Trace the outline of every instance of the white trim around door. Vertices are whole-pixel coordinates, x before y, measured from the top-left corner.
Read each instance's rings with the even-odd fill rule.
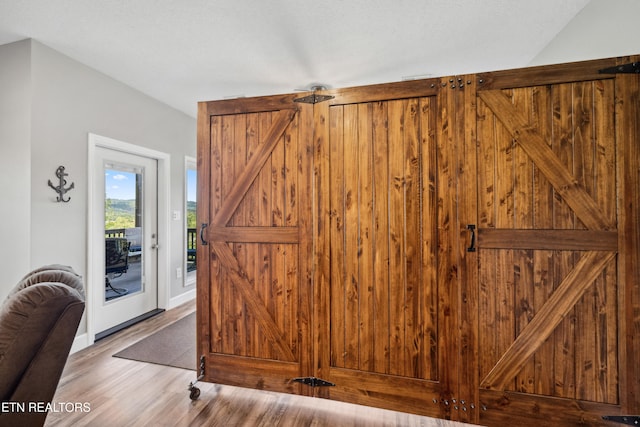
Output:
[[[96,331],[95,310],[91,305],[94,298],[93,292],[104,287],[104,271],[97,271],[93,261],[98,252],[93,246],[96,236],[97,224],[97,216],[92,214],[92,209],[97,198],[105,195],[95,193],[94,184],[97,168],[102,167],[96,163],[96,148],[100,147],[146,157],[157,160],[158,215],[157,219],[158,235],[158,260],[157,264],[158,308],[167,309],[170,305],[169,276],[170,254],[168,248],[170,248],[170,232],[168,215],[170,199],[170,155],[159,151],[98,135],[89,133],[88,138],[88,179],[87,186],[88,190],[87,211],[87,277],[85,282],[86,290],[87,346],[94,344]]]

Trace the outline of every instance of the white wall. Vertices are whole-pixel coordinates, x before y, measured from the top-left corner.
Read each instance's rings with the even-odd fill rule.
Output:
[[[613,57],[640,54],[640,37],[638,23],[640,15],[640,0],[591,0],[577,16],[533,59],[529,65],[543,65]]]
[[[30,68],[30,43],[25,41],[6,45],[0,47],[0,221],[0,269],[2,276],[0,283],[0,301],[3,301],[7,293],[26,272],[30,265],[30,172],[31,168],[30,155],[31,151],[30,142],[31,75]]]
[[[17,172],[2,178],[2,186],[13,186],[15,180],[21,188],[11,190],[16,194],[7,200],[11,205],[11,212],[4,208],[0,216],[2,227],[11,228],[4,243],[11,242],[12,250],[2,249],[1,263],[11,266],[15,280],[0,284],[0,293],[7,292],[28,268],[53,263],[71,265],[80,274],[87,278],[87,217],[91,214],[87,205],[88,155],[88,134],[93,133],[170,154],[171,158],[169,211],[182,210],[184,197],[184,156],[196,157],[196,123],[195,119],[71,59],[36,41],[24,41],[0,47],[1,75],[5,72],[5,62],[12,68],[30,67],[30,83],[21,90],[13,89],[16,106],[25,105],[18,110],[13,140],[20,138],[19,151],[8,153],[10,160],[4,154],[6,142],[11,140],[11,133],[6,137],[0,124],[0,144],[4,148],[1,163],[8,163]],[[183,279],[176,279],[175,268],[182,267],[184,232],[182,220],[169,222],[170,232],[160,244],[170,242],[170,257],[169,296],[175,298],[195,287],[183,287]],[[47,184],[48,180],[56,181],[55,171],[59,165],[65,166],[69,183],[74,182],[75,188],[66,194],[71,198],[70,203],[56,203],[56,194]],[[11,102],[5,99],[4,86],[13,87],[25,80],[22,75],[12,75],[5,85],[0,79],[1,105]],[[11,118],[2,112],[2,123]],[[86,331],[86,325],[81,324],[80,332]],[[30,122],[23,119],[30,116]]]

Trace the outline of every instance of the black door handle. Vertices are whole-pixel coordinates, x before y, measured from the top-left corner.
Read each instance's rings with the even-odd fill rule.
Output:
[[[476,226],[472,224],[468,224],[470,225],[467,225],[467,229],[471,232],[471,240],[470,245],[467,249],[467,252],[475,252],[476,250],[476,237],[475,230]]]
[[[206,223],[202,223],[201,226],[200,233],[200,237],[202,245],[208,245],[208,243],[204,238],[204,231],[206,227],[207,229],[208,224]]]

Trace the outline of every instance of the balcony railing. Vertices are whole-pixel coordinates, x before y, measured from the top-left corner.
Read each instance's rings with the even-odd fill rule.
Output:
[[[187,228],[187,238],[186,242],[187,246],[187,271],[194,271],[196,267],[197,232],[197,228]],[[127,229],[121,228],[119,229],[111,229],[105,230],[105,238],[127,238]],[[136,245],[132,245],[130,251],[136,249]]]
[[[123,228],[119,228],[121,229],[111,229],[105,230],[105,237],[108,238],[112,238],[119,237],[124,238],[125,236],[125,231],[127,231]]]
[[[194,271],[196,268],[197,231],[196,228],[188,228],[187,231],[187,272]]]

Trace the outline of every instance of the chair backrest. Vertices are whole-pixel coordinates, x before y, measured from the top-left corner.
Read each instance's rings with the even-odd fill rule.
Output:
[[[122,273],[127,271],[128,267],[128,260],[129,244],[126,238],[119,238],[115,237],[113,238],[105,238],[105,265],[106,273]]]
[[[82,295],[84,295],[84,289],[82,277],[69,267],[67,267],[56,265],[52,265],[39,268],[34,270],[30,273],[22,278],[10,292],[7,299],[16,293],[30,286],[40,283],[62,283],[76,290]]]
[[[85,307],[82,279],[71,270],[54,270],[40,269],[26,276],[16,285],[0,308],[0,390],[0,401],[18,402],[27,405],[31,402],[50,402],[55,392]],[[47,413],[22,411],[0,413],[0,425],[40,425],[44,423]]]

